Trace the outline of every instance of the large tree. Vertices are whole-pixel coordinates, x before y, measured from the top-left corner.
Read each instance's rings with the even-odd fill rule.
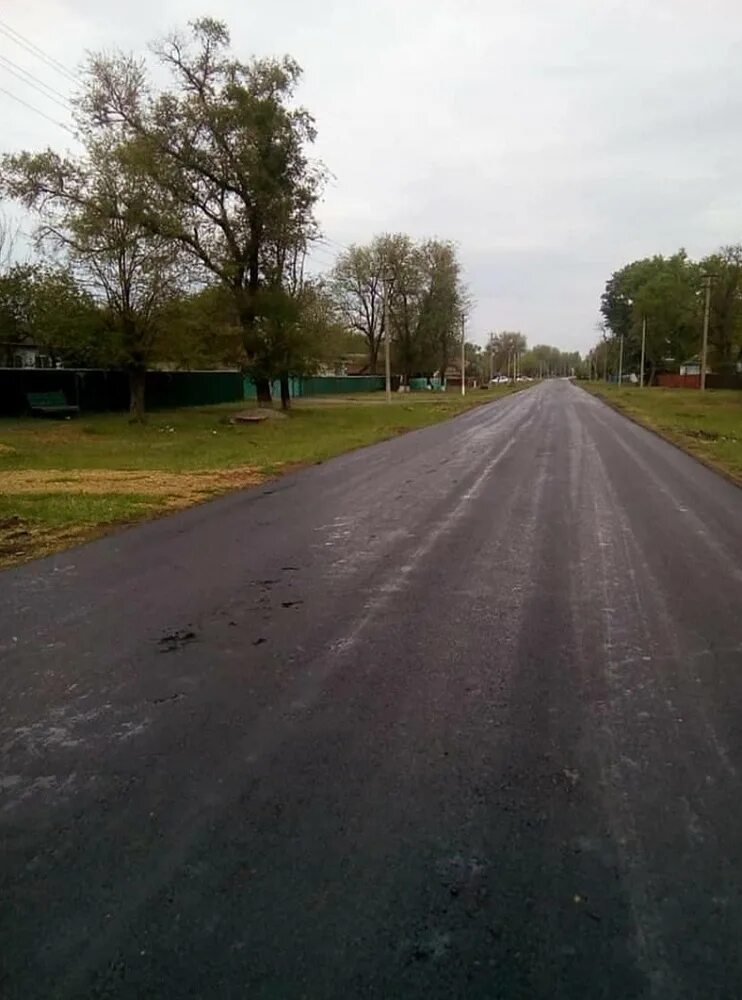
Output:
[[[649,369],[649,384],[657,367],[668,364],[677,367],[698,351],[700,340],[701,308],[699,267],[682,250],[669,257],[658,255],[629,263],[611,276],[601,299],[601,312],[615,345],[622,337],[624,369],[640,366],[642,326],[646,320],[645,364]],[[611,367],[616,368],[619,351],[615,348],[611,353]]]
[[[84,147],[82,155],[64,157],[52,151],[7,155],[3,158],[0,183],[5,192],[41,215],[37,238],[41,245],[63,255],[80,282],[104,304],[109,321],[106,347],[107,361],[124,366],[129,374],[132,417],[143,420],[145,405],[145,378],[147,366],[156,355],[163,311],[177,290],[180,275],[177,244],[142,225],[141,217],[153,194],[147,180],[133,174],[122,165],[110,136],[98,137],[82,128]]]
[[[270,381],[260,362],[267,356],[259,308],[263,287],[276,285],[276,270],[315,233],[313,208],[322,187],[323,171],[308,160],[307,147],[315,138],[314,121],[305,109],[293,105],[293,96],[302,71],[291,58],[240,61],[229,54],[230,38],[225,24],[207,17],[192,23],[189,37],[174,34],[153,49],[171,81],[169,89],[157,90],[141,62],[130,57],[101,55],[91,59],[83,108],[92,129],[115,134],[125,163],[149,183],[152,196],[141,215],[141,222],[151,233],[177,244],[203,274],[217,280],[232,296],[239,322],[247,370],[254,372],[261,401],[270,402]]]

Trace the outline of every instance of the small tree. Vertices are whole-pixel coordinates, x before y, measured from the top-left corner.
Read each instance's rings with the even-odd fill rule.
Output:
[[[421,250],[407,234],[396,234],[387,238],[386,255],[390,286],[387,305],[387,320],[393,340],[395,362],[406,382],[422,366],[424,353],[422,300],[425,289]]]
[[[340,254],[331,275],[330,289],[347,326],[364,337],[368,356],[368,369],[371,374],[377,373],[379,351],[383,342],[385,317],[383,305],[385,272],[386,268],[385,237],[377,237],[368,245],[353,245],[346,251]]]
[[[66,364],[89,365],[98,363],[106,343],[106,321],[102,310],[98,308],[91,295],[79,287],[70,271],[64,268],[34,264],[16,264],[0,275],[0,329],[7,341],[30,342],[41,348],[54,364],[61,361]]]
[[[420,247],[420,266],[422,282],[419,355],[423,367],[431,371],[438,368],[443,378],[452,357],[456,356],[461,336],[461,315],[467,306],[466,295],[460,281],[460,268],[453,243],[430,239]]]
[[[307,282],[293,293],[281,288],[266,289],[260,296],[261,327],[264,331],[264,355],[261,361],[265,371],[279,372],[282,408],[287,410],[290,405],[290,376],[312,375],[325,363],[336,360],[337,347],[341,343],[343,331],[334,313],[333,306],[321,284]]]

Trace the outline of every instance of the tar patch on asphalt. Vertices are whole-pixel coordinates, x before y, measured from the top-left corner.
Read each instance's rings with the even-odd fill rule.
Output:
[[[164,634],[159,640],[158,644],[160,651],[164,653],[177,650],[195,640],[197,634],[193,631],[188,629],[183,629]]]

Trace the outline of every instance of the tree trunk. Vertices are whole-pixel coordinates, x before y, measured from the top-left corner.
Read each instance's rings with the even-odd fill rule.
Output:
[[[130,415],[130,422],[144,423],[145,419],[145,394],[146,372],[145,368],[136,367],[129,370]]]
[[[257,400],[259,406],[266,406],[270,407],[272,404],[271,385],[269,379],[263,376],[254,378],[256,388]]]
[[[288,410],[291,404],[289,375],[287,373],[283,373],[280,378],[281,405],[283,410]]]

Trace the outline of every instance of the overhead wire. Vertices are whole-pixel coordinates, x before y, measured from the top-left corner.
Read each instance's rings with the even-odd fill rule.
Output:
[[[0,32],[16,44],[70,81],[79,84],[81,80],[58,60],[43,49],[32,40],[0,19]],[[70,101],[62,93],[10,59],[6,56],[0,55],[0,66],[37,91],[43,96],[68,110]],[[327,236],[322,236],[311,242],[310,255],[321,257],[323,252],[331,257],[331,260],[325,259],[324,263],[334,263],[339,252],[351,249],[348,245]],[[12,93],[1,87],[0,92],[74,135],[72,129]]]
[[[45,52],[42,48],[2,20],[0,20],[0,32],[18,45],[72,82],[79,83],[79,78],[54,57]]]
[[[67,125],[53,118],[31,104],[4,88],[0,86],[0,93],[2,93],[44,118],[48,121],[67,131],[74,136],[74,131]]]
[[[11,74],[19,80],[29,86],[43,96],[65,110],[70,110],[70,105],[66,98],[62,97],[62,101],[52,94],[43,89],[45,85],[41,81],[37,82],[33,74],[27,73],[20,67],[14,68],[15,64],[11,65],[5,64],[13,62],[0,54],[0,68]]]

